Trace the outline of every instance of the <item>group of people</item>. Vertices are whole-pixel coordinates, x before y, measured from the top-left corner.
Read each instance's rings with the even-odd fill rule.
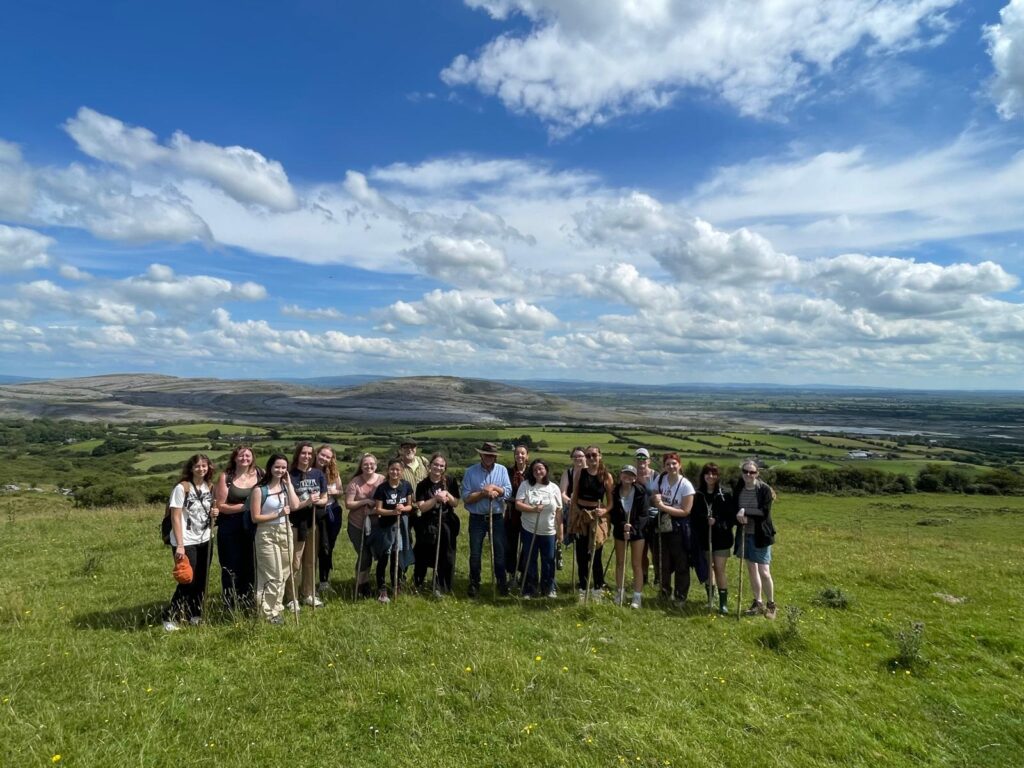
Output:
[[[280,625],[285,611],[322,607],[329,585],[334,549],[343,524],[343,507],[348,510],[347,534],[355,554],[355,595],[389,603],[401,592],[427,590],[427,571],[432,569],[431,591],[439,597],[452,591],[461,520],[456,511],[460,502],[468,512],[470,547],[468,597],[480,594],[484,544],[489,541],[493,588],[504,597],[515,585],[523,598],[557,597],[556,575],[564,547],[574,547],[573,576],[581,603],[603,600],[606,591],[604,545],[610,536],[615,544],[615,602],[640,609],[650,564],[662,598],[684,605],[690,590],[692,569],[706,589],[708,604],[728,614],[727,560],[732,555],[746,561],[753,600],[745,615],[777,616],[770,565],[775,533],[771,512],[775,493],[760,477],[756,461],[744,461],[740,483],[726,489],[714,462],[703,465],[696,487],[682,473],[679,455],[667,452],[655,472],[648,449],[637,448],[634,463],[623,466],[615,476],[605,465],[599,446],[577,447],[570,452],[571,464],[557,483],[546,460],[529,460],[528,446],[516,445],[511,465],[498,463],[499,445],[487,441],[476,449],[480,461],[467,468],[460,484],[449,474],[446,456],[436,453],[424,461],[414,440],[407,439],[380,473],[376,456],[364,452],[354,475],[343,484],[332,446],[300,442],[291,457],[274,453],[262,469],[256,466],[251,446],[237,446],[214,483],[214,467],[207,456],[197,453],[186,462],[168,503],[175,572],[191,570],[191,580],[181,578],[164,618],[164,629],[175,631],[184,620],[198,625],[202,619],[214,524],[225,608],[232,610],[256,609],[265,620]]]

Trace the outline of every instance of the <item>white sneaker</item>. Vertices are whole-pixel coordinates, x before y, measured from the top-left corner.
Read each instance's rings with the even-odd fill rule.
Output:
[[[592,589],[591,592],[590,600],[595,603],[601,603],[603,600],[603,591],[600,589]]]
[[[546,594],[549,599],[555,599],[558,597],[558,593],[556,588],[552,587],[550,591]]]
[[[164,630],[168,632],[172,632],[180,630],[180,626],[176,622],[169,620],[163,622],[163,626]]]
[[[586,590],[580,589],[578,592],[578,602],[582,604],[586,602]]]
[[[295,600],[291,600],[285,606],[287,610],[294,612],[298,612],[300,609],[300,604]]]
[[[642,601],[642,595],[638,593],[634,593],[630,606],[631,609],[640,609]]]
[[[310,596],[303,599],[303,604],[314,607],[320,607],[324,606],[324,602],[318,598],[314,596]]]

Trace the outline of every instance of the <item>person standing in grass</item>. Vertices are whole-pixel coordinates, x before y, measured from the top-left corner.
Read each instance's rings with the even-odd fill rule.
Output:
[[[329,588],[330,573],[333,568],[333,553],[342,525],[342,510],[339,500],[343,492],[341,480],[337,465],[335,452],[332,446],[324,444],[318,448],[316,454],[316,466],[323,473],[326,480],[326,491],[327,505],[316,508],[316,521],[318,533],[318,555],[319,577],[318,592],[325,593]]]
[[[656,489],[657,473],[652,468],[650,462],[650,453],[648,449],[641,447],[636,450],[634,459],[637,470],[637,476],[636,483],[645,488],[648,503],[647,518],[644,524],[643,533],[645,542],[644,547],[642,568],[644,585],[647,585],[650,566],[652,561],[657,565],[658,559],[658,533],[657,528],[658,512],[657,508],[653,506]],[[654,582],[656,586],[659,582],[660,573],[655,565],[654,574]]]
[[[519,444],[514,447],[514,462],[507,467],[511,484],[511,496],[506,505],[504,520],[506,537],[505,541],[506,563],[507,578],[515,584],[521,584],[521,579],[517,579],[517,573],[522,574],[525,568],[525,550],[520,550],[520,541],[522,528],[521,515],[515,500],[519,487],[527,476],[529,458],[528,449],[526,445]]]
[[[657,477],[654,505],[659,511],[659,541],[658,564],[660,572],[660,589],[662,598],[672,598],[677,605],[682,606],[687,600],[690,582],[688,553],[691,547],[691,531],[688,517],[692,509],[695,491],[689,480],[681,474],[679,456],[675,453],[666,453],[662,461],[663,472]]]
[[[269,622],[275,624],[283,623],[281,615],[285,597],[285,585],[293,566],[289,558],[290,536],[289,516],[291,509],[298,507],[300,502],[290,482],[288,460],[283,454],[273,454],[266,463],[266,470],[259,484],[252,489],[250,503],[250,516],[256,527],[256,561],[257,579],[256,596],[260,613]]]
[[[698,549],[706,559],[708,544],[708,531],[710,531],[714,578],[718,590],[719,614],[728,615],[728,598],[727,561],[734,542],[732,530],[735,524],[735,514],[732,496],[720,481],[720,469],[716,463],[707,463],[701,468],[692,518],[694,539]],[[710,602],[712,585],[708,584]]]
[[[476,450],[480,457],[479,463],[470,466],[464,474],[462,485],[462,497],[470,516],[470,582],[467,595],[472,598],[479,594],[482,563],[483,541],[490,535],[493,555],[493,571],[499,593],[503,596],[508,594],[505,563],[505,537],[503,516],[505,503],[511,496],[511,482],[506,468],[497,462],[498,446],[491,442],[485,442]]]
[[[299,500],[298,508],[292,508],[290,518],[294,534],[292,573],[288,580],[295,579],[297,573],[301,578],[301,603],[318,608],[324,604],[314,593],[316,561],[316,548],[311,544],[306,546],[307,540],[316,536],[315,519],[317,511],[323,509],[328,503],[327,482],[323,472],[314,466],[314,449],[311,442],[299,442],[294,452],[290,470],[290,478]],[[294,598],[295,592],[294,585],[290,584],[285,590]],[[299,607],[297,603],[288,607],[293,610]]]
[[[759,477],[759,468],[754,460],[746,460],[741,466],[742,478],[733,491],[736,522],[743,528],[740,534],[745,538],[743,556],[747,563],[753,598],[752,604],[743,614],[749,616],[762,614],[771,620],[776,618],[777,610],[774,598],[774,582],[770,571],[771,549],[776,533],[771,516],[772,505],[776,496],[774,490]],[[740,556],[740,543],[738,535],[734,553]]]
[[[170,542],[175,563],[187,559],[193,574],[191,582],[187,584],[178,583],[163,621],[164,630],[171,631],[179,630],[179,622],[185,620],[196,626],[202,621],[202,607],[206,583],[212,525],[218,513],[209,484],[213,477],[213,466],[205,454],[195,454],[185,462],[168,502],[171,523]]]
[[[394,458],[388,463],[386,480],[378,486],[374,494],[376,524],[371,536],[371,548],[373,555],[377,560],[376,573],[379,603],[390,603],[386,579],[386,571],[391,571],[391,586],[393,592],[399,587],[395,581],[395,572],[398,568],[397,553],[398,520],[404,515],[408,515],[413,509],[413,488],[402,478],[403,464],[402,459]]]
[[[537,458],[526,469],[524,481],[518,487],[515,504],[521,517],[524,581],[521,595],[527,600],[536,593],[538,583],[537,564],[538,555],[540,560],[540,594],[552,598],[558,597],[555,582],[555,543],[562,538],[562,493],[550,478],[549,464]]]
[[[254,536],[251,528],[246,526],[242,518],[246,500],[262,476],[262,470],[255,466],[254,457],[251,446],[239,445],[231,452],[227,468],[218,479],[215,491],[215,500],[220,512],[218,520],[217,552],[221,570],[222,592],[225,607],[229,612],[252,607],[255,576]]]
[[[626,465],[620,470],[619,481],[612,493],[611,519],[615,541],[616,563],[616,604],[621,604],[625,599],[627,551],[632,577],[632,595],[630,607],[636,609],[641,608],[644,571],[643,560],[645,542],[644,537],[648,511],[647,491],[645,487],[637,482],[637,469],[631,465]]]
[[[377,459],[373,454],[365,453],[359,459],[359,468],[346,487],[345,494],[345,504],[349,513],[347,533],[356,555],[355,572],[356,594],[361,597],[371,596],[370,577],[370,569],[373,558],[370,548],[371,518],[376,506],[374,495],[377,489],[385,479],[384,475],[377,472]]]
[[[447,475],[447,460],[441,453],[436,453],[429,459],[428,474],[415,488],[416,516],[413,521],[416,543],[414,581],[418,590],[424,587],[426,573],[437,561],[437,570],[434,575],[436,595],[451,593],[455,561],[456,543],[460,528],[460,522],[455,510],[459,502],[459,488],[456,480]]]
[[[567,546],[571,545],[574,537],[568,533],[569,527],[569,518],[574,474],[582,470],[587,465],[583,446],[576,446],[570,452],[571,464],[562,474],[559,484],[563,502],[562,521],[563,539],[558,543]],[[561,551],[556,547],[556,562],[561,561]]]
[[[584,451],[585,467],[573,471],[569,531],[575,538],[574,542],[577,567],[579,574],[579,600],[584,601],[587,597],[587,590],[591,589],[591,596],[599,600],[605,584],[602,556],[602,547],[609,534],[609,513],[614,485],[614,479],[604,464],[600,447],[591,444]]]
[[[415,439],[410,437],[403,439],[399,446],[398,456],[403,463],[402,477],[414,491],[418,485],[428,475],[428,462],[421,457],[417,455],[418,445]],[[415,563],[415,551],[411,521],[408,515],[400,517],[399,526],[399,577],[401,584],[405,585],[407,581],[407,568]]]

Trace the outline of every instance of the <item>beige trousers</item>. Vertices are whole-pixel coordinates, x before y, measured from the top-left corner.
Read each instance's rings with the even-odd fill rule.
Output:
[[[293,551],[292,574],[299,573],[300,577],[300,590],[299,601],[304,600],[314,595],[316,570],[316,547],[313,539],[314,533],[310,530],[305,541],[299,541],[295,536],[293,527]],[[289,574],[285,588],[286,599],[290,601],[294,595],[294,586],[292,578]]]
[[[288,537],[290,533],[290,525],[265,523],[258,525],[255,539],[256,561],[256,597],[262,616],[269,619],[280,615],[283,609],[285,590],[285,581],[289,578],[291,570],[288,561]]]

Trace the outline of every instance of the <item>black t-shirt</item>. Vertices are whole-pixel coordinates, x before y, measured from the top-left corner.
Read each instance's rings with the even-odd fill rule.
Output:
[[[433,482],[429,476],[417,484],[415,496],[416,501],[424,501],[432,498],[437,491],[446,487],[443,482]],[[459,484],[452,478],[448,476],[447,481],[446,490],[456,499],[460,498]],[[439,508],[435,507],[424,514],[431,520],[436,520],[438,509]],[[451,511],[452,507],[449,505],[444,505],[444,511]]]
[[[378,487],[374,494],[375,501],[383,502],[383,509],[388,510],[395,510],[398,505],[406,505],[410,503],[413,495],[412,486],[406,480],[400,480],[397,487],[392,487],[387,480]],[[378,520],[378,525],[383,528],[395,526],[398,516],[380,516]]]

